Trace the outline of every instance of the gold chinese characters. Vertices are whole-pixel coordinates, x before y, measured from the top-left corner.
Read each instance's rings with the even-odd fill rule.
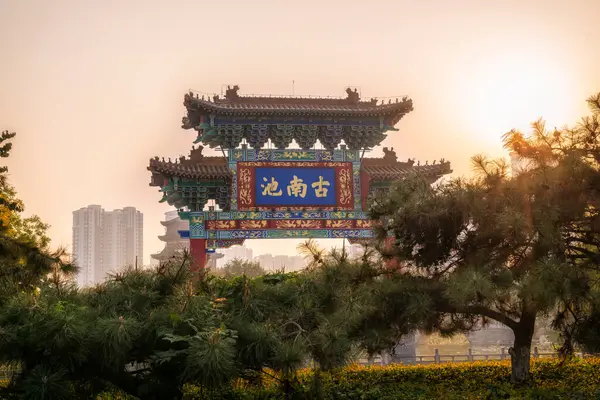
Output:
[[[282,194],[282,189],[278,190],[279,183],[278,185],[278,183],[273,176],[271,179],[271,182],[268,182],[267,178],[263,176],[263,181],[267,184],[261,184],[262,191],[262,195],[265,196],[265,195],[270,196],[281,196]]]
[[[287,186],[286,190],[288,196],[305,198],[307,194],[308,186],[304,181],[304,180],[294,175],[292,179]],[[279,187],[279,182],[273,177],[271,177],[270,182],[266,177],[262,177],[264,182],[261,186],[263,196],[282,196],[283,192]],[[319,180],[311,184],[311,186],[314,190],[316,197],[321,198],[327,197],[328,187],[331,185],[329,181],[324,180],[323,176],[319,176]]]
[[[302,179],[300,179],[295,175],[294,175],[292,180],[288,186],[287,185],[287,190],[288,196],[300,197],[303,198],[306,196],[307,186],[308,185],[304,184]]]
[[[331,186],[329,182],[324,180],[322,176],[319,176],[319,180],[311,185],[315,190],[315,196],[319,198],[326,197],[328,191],[327,186]]]

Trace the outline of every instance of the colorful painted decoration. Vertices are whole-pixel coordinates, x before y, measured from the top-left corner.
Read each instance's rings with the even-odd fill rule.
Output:
[[[245,239],[284,238],[345,238],[361,244],[373,237],[377,222],[370,220],[366,212],[370,197],[386,194],[395,182],[412,173],[420,173],[432,182],[451,172],[450,163],[444,160],[421,165],[413,160],[399,161],[393,149],[383,148],[384,157],[364,157],[365,153],[377,147],[403,116],[413,110],[412,100],[405,98],[384,102],[374,99],[362,100],[358,89],[348,88],[344,98],[307,98],[243,96],[236,85],[227,89],[224,96],[204,97],[191,92],[183,96],[187,114],[182,120],[182,128],[197,130],[196,143],[201,145],[193,148],[189,156],[167,161],[158,157],[151,159],[148,169],[152,173],[151,186],[159,187],[162,201],[178,209],[180,218],[189,222],[189,230],[180,230],[180,238],[203,243],[206,248],[213,249],[243,243]],[[204,156],[202,145],[220,149],[222,156]],[[301,148],[290,148],[293,141]],[[323,149],[314,149],[318,141]]]

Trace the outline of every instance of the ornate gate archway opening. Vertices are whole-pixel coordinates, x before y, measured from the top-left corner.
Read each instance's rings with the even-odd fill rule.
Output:
[[[451,172],[450,163],[443,160],[431,165],[415,165],[414,160],[398,161],[393,149],[383,148],[384,156],[380,158],[364,157],[365,152],[378,146],[404,115],[413,110],[412,100],[406,98],[379,104],[376,100],[362,101],[356,89],[348,89],[346,98],[319,98],[242,96],[238,94],[239,87],[228,88],[224,97],[205,98],[191,92],[183,97],[187,113],[183,120],[183,128],[196,130],[198,135],[189,155],[173,161],[156,158],[151,159],[148,169],[152,174],[150,185],[159,187],[163,195],[161,201],[177,208],[181,219],[189,221],[189,229],[178,232],[182,238],[189,238],[194,270],[206,268],[207,255],[221,248],[243,243],[247,239],[269,239],[348,238],[352,244],[373,238],[373,224],[366,212],[368,196],[388,189],[398,180],[413,172],[421,173],[433,182],[443,175]],[[219,157],[202,155],[203,146],[219,149],[223,155]],[[289,149],[293,140],[301,148]],[[211,199],[219,207],[206,206]],[[324,149],[314,149],[318,140]],[[270,143],[275,148],[264,148]]]

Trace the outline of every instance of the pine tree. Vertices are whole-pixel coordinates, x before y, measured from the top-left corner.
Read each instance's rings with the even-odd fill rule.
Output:
[[[240,258],[235,258],[226,264],[223,268],[219,268],[211,272],[218,276],[226,278],[232,278],[236,276],[240,276],[244,275],[250,278],[254,278],[266,274],[265,268],[262,268],[259,262],[239,259]]]
[[[24,210],[23,202],[17,197],[15,188],[9,183],[7,175],[8,168],[4,165],[0,170],[0,305],[4,302],[9,296],[22,290],[29,291],[35,290],[52,272],[58,270],[64,274],[72,274],[75,270],[73,265],[65,261],[66,252],[62,249],[50,251],[49,246],[50,239],[47,235],[48,226],[36,215],[24,219],[21,214]],[[0,157],[5,158],[9,157],[12,146],[11,140],[17,135],[4,130],[0,135]]]
[[[371,216],[382,221],[378,237],[389,246],[384,251],[387,256],[395,259],[401,266],[392,279],[397,286],[396,293],[407,302],[396,309],[397,315],[404,315],[406,310],[420,310],[423,328],[447,334],[471,329],[477,324],[495,320],[511,328],[515,335],[515,342],[510,351],[512,363],[512,382],[521,384],[529,379],[530,350],[536,317],[546,314],[554,315],[556,326],[565,326],[573,306],[581,308],[589,302],[593,285],[593,272],[597,269],[600,251],[600,216],[597,205],[600,198],[599,151],[600,120],[600,94],[589,100],[593,114],[576,127],[548,132],[541,121],[535,122],[530,136],[514,131],[505,136],[506,147],[523,159],[528,168],[516,176],[510,176],[508,165],[502,161],[491,161],[481,156],[473,157],[473,164],[478,174],[474,179],[458,179],[432,186],[421,177],[415,176],[400,183],[388,198],[374,200]]]
[[[0,324],[5,332],[0,338],[0,362],[18,365],[19,370],[2,396],[26,396],[30,398],[92,398],[100,392],[116,389],[144,400],[183,398],[183,384],[190,383],[198,385],[201,391],[223,397],[235,379],[241,377],[257,383],[266,375],[279,379],[286,396],[306,394],[297,384],[296,371],[303,366],[315,365],[324,370],[340,366],[352,359],[356,347],[377,347],[377,341],[364,339],[372,336],[371,327],[363,323],[380,309],[377,285],[378,272],[371,262],[349,259],[341,253],[322,254],[313,269],[301,272],[268,274],[251,279],[244,275],[228,279],[211,276],[201,280],[194,279],[189,269],[189,255],[184,253],[181,259],[174,259],[153,270],[130,269],[110,277],[108,281],[94,288],[79,290],[62,280],[52,280],[37,293],[21,293],[12,297],[6,306],[0,309]]]

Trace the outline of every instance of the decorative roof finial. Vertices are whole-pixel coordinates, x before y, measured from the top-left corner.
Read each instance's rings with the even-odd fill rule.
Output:
[[[200,162],[203,158],[203,153],[202,155],[203,148],[202,144],[201,146],[200,144],[197,148],[192,147],[192,150],[190,151],[189,158],[190,163],[196,163]]]
[[[384,147],[383,149],[384,155],[383,159],[390,162],[397,162],[397,157],[393,147],[390,149],[387,148],[389,147]]]
[[[226,90],[225,97],[228,100],[237,100],[239,97],[238,93],[239,89],[239,87],[238,85],[234,85],[233,88],[229,85],[228,85]]]
[[[352,104],[358,104],[360,100],[360,96],[356,88],[353,91],[349,86],[346,90],[347,96],[347,100]]]

